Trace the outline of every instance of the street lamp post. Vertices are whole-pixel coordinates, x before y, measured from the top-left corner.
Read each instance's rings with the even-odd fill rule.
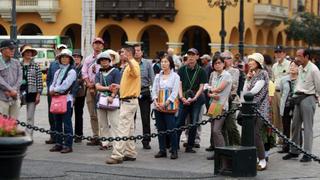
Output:
[[[243,59],[244,53],[244,30],[245,26],[244,19],[244,0],[240,0],[239,8],[240,10],[239,25],[238,24],[239,34],[239,43],[238,48],[239,46],[239,52],[241,56],[241,59]]]
[[[225,27],[225,22],[224,13],[227,6],[231,6],[235,7],[237,4],[238,0],[214,0],[216,1],[211,0],[207,0],[208,4],[210,8],[216,7],[216,6],[220,8],[221,12],[221,29],[219,34],[221,38],[221,45],[220,50],[222,53],[225,49],[225,38],[226,34]]]
[[[17,33],[16,16],[16,0],[12,0],[12,9],[11,14],[12,20],[10,28],[10,39],[14,41],[18,49]],[[14,57],[17,58],[18,58],[19,54],[17,49],[16,49]]]

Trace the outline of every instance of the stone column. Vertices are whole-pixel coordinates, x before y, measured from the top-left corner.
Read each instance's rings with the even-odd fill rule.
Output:
[[[81,45],[82,53],[83,57],[85,57],[92,53],[92,42],[95,37],[95,28],[96,26],[95,21],[96,23],[95,16],[95,0],[82,0],[82,24],[81,29],[82,33],[81,38]]]
[[[143,43],[144,42],[132,41],[126,41],[125,43],[128,45],[133,45],[137,44],[142,45]]]
[[[177,54],[181,54],[181,50],[182,46],[184,43],[178,42],[168,42],[166,43],[168,46],[168,48],[173,48],[176,55]]]

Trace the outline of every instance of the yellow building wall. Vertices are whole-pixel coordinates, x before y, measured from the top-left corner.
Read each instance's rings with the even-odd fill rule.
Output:
[[[143,31],[152,31],[152,35],[150,40],[153,44],[150,48],[150,54],[154,55],[157,50],[165,50],[167,47],[166,43],[181,43],[183,35],[190,27],[198,26],[202,28],[208,33],[212,43],[220,44],[220,38],[219,34],[221,21],[221,12],[218,7],[210,8],[205,0],[175,0],[175,7],[178,11],[174,22],[169,22],[163,19],[149,19],[146,23],[137,19],[124,19],[121,21],[117,21],[110,19],[97,19],[96,24],[96,34],[101,36],[109,26],[117,26],[122,28],[127,35],[129,42],[140,42]],[[245,8],[244,13],[245,30],[244,34],[250,37],[244,37],[245,44],[252,45],[244,50],[247,54],[256,51],[260,51],[264,53],[272,53],[272,49],[259,48],[251,47],[254,45],[274,45],[279,42],[284,45],[303,45],[302,42],[294,43],[286,39],[286,35],[284,32],[285,26],[282,22],[279,26],[271,28],[267,27],[256,27],[254,20],[254,5],[258,0],[244,1]],[[47,23],[42,21],[39,14],[35,13],[17,13],[17,24],[19,32],[24,24],[31,23],[36,24],[41,30],[44,35],[59,35],[64,34],[65,30],[73,24],[81,25],[82,20],[81,11],[81,0],[60,0],[60,5],[61,11],[57,14],[56,23]],[[225,44],[237,44],[238,36],[237,28],[239,21],[239,4],[235,7],[227,7],[225,14],[225,27],[227,34],[225,40]],[[119,41],[112,41],[110,46],[116,49],[120,48],[121,44],[120,39],[122,35],[118,32],[114,32],[113,37]],[[286,7],[289,7],[289,0],[272,0],[273,4],[277,5],[281,4]],[[8,33],[10,32],[10,23],[0,18],[0,24],[5,28]],[[313,12],[317,12],[318,5],[318,1],[313,1]],[[163,29],[163,37],[167,36],[167,40],[157,35],[157,32],[162,32]],[[311,4],[308,0],[306,10],[311,10]],[[280,31],[282,37],[282,41],[276,40]],[[230,48],[233,52],[237,52],[237,46]],[[289,16],[292,16],[292,4],[289,10]],[[262,0],[262,3],[268,3],[270,0]],[[211,48],[212,52],[220,48]],[[231,33],[233,28],[235,33]],[[258,35],[258,31],[263,33]],[[180,47],[176,49],[180,52]],[[76,44],[79,44],[79,39]]]

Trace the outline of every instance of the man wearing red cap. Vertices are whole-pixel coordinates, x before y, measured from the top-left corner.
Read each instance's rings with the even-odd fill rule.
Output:
[[[93,146],[101,144],[100,143],[98,139],[99,133],[99,128],[97,116],[97,113],[95,105],[95,97],[96,93],[95,86],[95,76],[98,71],[99,73],[99,68],[100,68],[99,64],[96,64],[96,60],[97,56],[101,53],[104,47],[104,40],[98,37],[93,40],[92,46],[93,48],[93,54],[90,54],[84,61],[84,63],[82,69],[82,76],[85,82],[87,89],[86,100],[87,106],[90,116],[91,126],[93,133],[93,137],[95,137],[94,139],[87,143],[87,145]]]

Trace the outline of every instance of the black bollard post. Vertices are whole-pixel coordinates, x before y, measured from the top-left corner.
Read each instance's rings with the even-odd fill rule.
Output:
[[[242,103],[242,107],[241,109],[243,121],[242,123],[242,127],[241,144],[243,146],[251,147],[254,146],[254,129],[255,121],[254,119],[255,115],[254,110],[256,103],[252,101],[254,97],[252,93],[248,93],[244,95],[245,102]]]
[[[226,175],[236,177],[252,177],[256,176],[257,172],[256,167],[257,157],[256,152],[256,148],[254,145],[254,134],[255,116],[254,109],[256,104],[253,100],[253,93],[249,93],[243,96],[246,102],[242,103],[242,108],[241,108],[243,119],[242,125],[242,129],[241,146],[237,146],[215,147],[215,155],[214,174]]]

